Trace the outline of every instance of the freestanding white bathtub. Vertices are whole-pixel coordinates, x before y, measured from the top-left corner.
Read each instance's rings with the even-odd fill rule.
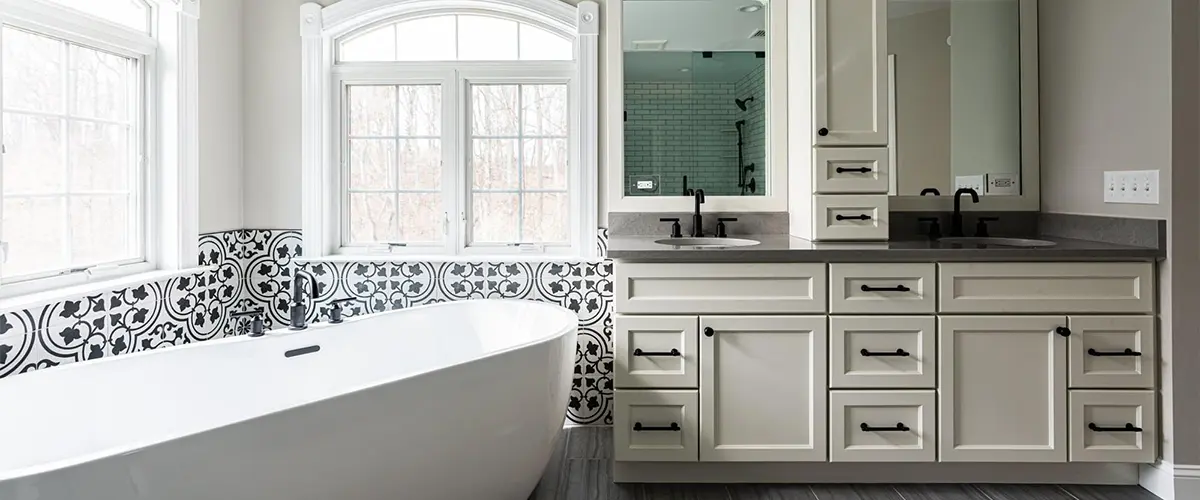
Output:
[[[576,345],[577,315],[556,305],[524,301],[477,300],[433,305],[351,319],[340,325],[317,324],[303,332],[273,331],[260,338],[239,337],[76,364],[0,380],[0,500],[525,500],[537,484],[564,420]]]

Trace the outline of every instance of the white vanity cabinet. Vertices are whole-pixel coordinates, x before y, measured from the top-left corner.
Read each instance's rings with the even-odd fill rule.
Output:
[[[888,145],[887,40],[887,0],[813,0],[813,144],[817,146],[884,146]]]

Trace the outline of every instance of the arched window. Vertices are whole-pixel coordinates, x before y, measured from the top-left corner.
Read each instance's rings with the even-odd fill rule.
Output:
[[[588,1],[575,8],[558,0],[474,0],[430,2],[419,0],[344,0],[327,9],[310,3],[302,8],[302,25],[306,30],[305,77],[319,87],[305,87],[305,137],[314,141],[305,151],[306,221],[304,228],[307,255],[395,253],[437,255],[501,255],[505,254],[586,255],[594,248],[596,217],[596,6]],[[320,30],[311,26],[320,16]]]
[[[149,32],[151,10],[149,4],[141,0],[51,0],[53,2],[108,21],[143,32]]]

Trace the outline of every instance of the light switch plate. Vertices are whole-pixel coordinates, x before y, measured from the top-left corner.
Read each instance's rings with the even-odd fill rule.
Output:
[[[982,195],[986,194],[986,183],[985,176],[981,174],[982,175],[958,176],[955,177],[955,190],[966,188],[975,190],[977,194]]]
[[[1104,203],[1132,204],[1159,204],[1159,170],[1145,170],[1143,171],[1105,171],[1104,176]]]

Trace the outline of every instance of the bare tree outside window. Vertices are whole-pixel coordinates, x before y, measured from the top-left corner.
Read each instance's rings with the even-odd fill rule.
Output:
[[[5,150],[3,176],[3,219],[0,223],[0,237],[11,246],[2,273],[8,282],[56,274],[71,269],[103,264],[144,261],[145,249],[141,196],[142,178],[136,121],[139,61],[4,25],[1,31],[3,88],[2,110]]]

